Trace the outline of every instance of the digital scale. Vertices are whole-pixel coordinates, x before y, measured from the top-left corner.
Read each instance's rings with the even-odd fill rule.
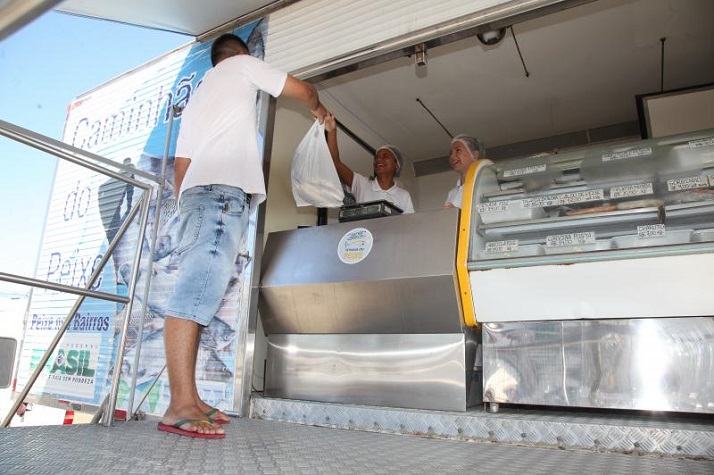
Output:
[[[341,207],[338,216],[338,222],[344,222],[376,218],[400,214],[403,212],[400,208],[385,200],[369,201],[352,205],[346,205]]]

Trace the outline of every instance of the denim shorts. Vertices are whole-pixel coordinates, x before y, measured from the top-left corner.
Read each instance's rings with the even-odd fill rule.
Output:
[[[250,197],[242,189],[224,185],[194,186],[182,193],[179,204],[180,220],[178,239],[178,278],[165,310],[166,315],[193,321],[206,327],[220,307],[231,278],[236,271],[236,261],[248,227],[250,207]]]

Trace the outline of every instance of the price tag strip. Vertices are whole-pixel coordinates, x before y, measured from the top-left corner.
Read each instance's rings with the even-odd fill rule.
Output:
[[[611,199],[614,199],[648,195],[654,194],[653,183],[649,183],[645,183],[621,186],[613,187],[610,190],[610,195]]]
[[[660,237],[665,236],[666,231],[664,224],[655,224],[651,225],[641,225],[637,227],[637,231],[638,237],[643,238]]]
[[[590,232],[572,233],[566,234],[552,235],[546,236],[546,247],[552,248],[553,247],[576,246],[596,243],[595,232]]]
[[[496,201],[484,203],[477,205],[479,213],[500,212],[504,212],[508,210],[510,206],[516,205],[516,201],[510,201],[502,200],[500,201]]]
[[[502,173],[504,178],[517,177],[546,171],[547,165],[542,163],[541,165],[537,165],[526,167],[514,169],[506,170]]]
[[[709,186],[708,182],[707,177],[703,176],[692,176],[694,177],[689,177],[677,179],[671,179],[667,181],[667,187],[669,192],[675,191],[679,191],[698,188],[705,188]]]
[[[602,162],[606,162],[619,160],[652,155],[652,149],[653,148],[649,147],[644,148],[619,152],[613,152],[602,155]]]
[[[604,200],[604,189],[597,189],[578,192],[574,192],[530,198],[522,200],[522,206],[525,208],[556,206],[595,201]]]
[[[512,252],[517,252],[518,248],[519,240],[505,240],[503,241],[498,241],[490,242],[486,243],[485,252],[489,254],[503,253]]]

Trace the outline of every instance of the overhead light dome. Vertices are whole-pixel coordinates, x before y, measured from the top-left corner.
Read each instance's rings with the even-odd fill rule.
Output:
[[[476,35],[480,42],[485,45],[490,46],[496,45],[502,41],[505,36],[506,32],[506,26],[497,30],[491,30],[486,32],[480,33]]]

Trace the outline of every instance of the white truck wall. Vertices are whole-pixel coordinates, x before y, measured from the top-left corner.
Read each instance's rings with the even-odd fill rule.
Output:
[[[400,48],[399,40],[408,36],[415,37],[419,34],[421,41],[439,37],[475,24],[481,24],[539,6],[558,2],[560,0],[521,1],[503,0],[444,0],[437,2],[430,0],[372,0],[368,2],[356,2],[352,0],[303,0],[270,14],[265,57],[266,61],[284,70],[291,72],[303,71],[310,77],[315,70],[328,71],[340,65],[379,54],[380,44],[394,51]],[[412,45],[420,41],[411,41]]]

